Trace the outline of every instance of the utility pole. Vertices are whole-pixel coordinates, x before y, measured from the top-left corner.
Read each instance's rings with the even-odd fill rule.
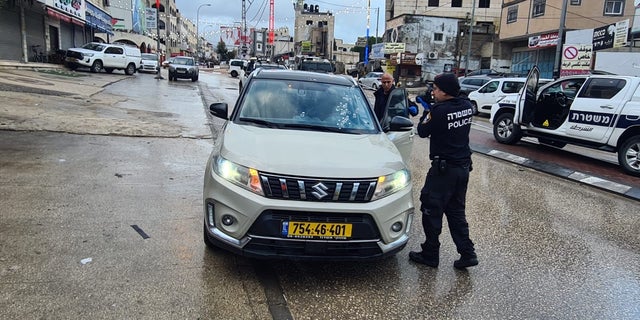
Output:
[[[561,15],[557,41],[555,57],[554,63],[553,76],[554,78],[558,78],[560,75],[560,71],[559,69],[561,61],[560,55],[561,55],[563,40],[563,36],[565,24],[567,9],[567,0],[563,0],[562,10]]]
[[[161,63],[161,58],[160,39],[160,28],[159,24],[160,20],[159,21],[160,14],[159,16],[160,8],[160,0],[156,0],[156,22],[157,42],[157,48],[156,52],[158,57],[158,68],[160,67]],[[164,79],[161,74],[160,69],[158,69],[158,72],[155,78],[159,80]]]
[[[469,39],[465,68],[465,76],[468,74],[469,70],[469,63],[471,55],[472,38],[473,32],[473,24],[474,20],[475,10],[476,1],[474,0],[473,0],[472,7],[472,11],[470,19],[468,31]]]

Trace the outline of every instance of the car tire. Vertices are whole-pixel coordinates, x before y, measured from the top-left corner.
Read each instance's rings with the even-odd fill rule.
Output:
[[[198,81],[198,76],[196,76],[191,79],[193,83],[194,82]]]
[[[168,81],[172,81],[173,79],[173,74],[170,72],[169,71],[168,77]]]
[[[238,76],[238,72],[234,70],[232,71],[231,72],[231,76],[235,78]]]
[[[378,90],[378,86],[375,82],[372,86],[372,88],[375,92],[376,91]]]
[[[640,135],[635,135],[625,140],[618,151],[618,160],[619,164],[625,172],[631,175],[636,176],[640,176]]]
[[[125,70],[125,74],[128,75],[132,75],[134,74],[136,69],[135,70],[135,65],[133,63],[129,63],[131,64],[128,64]]]
[[[91,72],[93,73],[97,73],[101,71],[103,67],[102,61],[98,60],[95,60],[91,67]]]
[[[514,116],[513,113],[506,112],[499,115],[494,122],[493,131],[494,136],[495,140],[501,143],[506,144],[514,144],[520,141],[522,137],[522,132],[519,125],[514,124],[513,119]]]

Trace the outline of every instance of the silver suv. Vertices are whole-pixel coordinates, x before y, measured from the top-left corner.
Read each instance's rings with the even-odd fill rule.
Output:
[[[345,260],[378,258],[395,254],[406,245],[414,213],[414,205],[410,173],[407,164],[410,157],[413,133],[413,122],[404,116],[401,104],[407,99],[404,89],[395,89],[388,110],[388,132],[379,124],[363,91],[354,80],[343,76],[298,71],[258,69],[251,73],[230,115],[227,103],[215,103],[210,106],[210,114],[227,121],[215,142],[206,167],[203,192],[204,219],[204,242],[210,247],[221,247],[242,255],[261,258],[289,258]]]

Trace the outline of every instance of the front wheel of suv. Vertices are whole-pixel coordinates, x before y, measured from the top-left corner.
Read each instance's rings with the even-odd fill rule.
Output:
[[[103,67],[102,61],[98,60],[95,60],[91,68],[91,72],[96,73],[97,73],[101,71]]]
[[[514,144],[520,141],[522,137],[522,132],[519,125],[514,124],[513,119],[514,115],[511,113],[501,113],[496,119],[494,124],[493,129],[494,138],[499,142],[505,144]]]
[[[621,147],[618,151],[618,160],[620,165],[626,173],[635,176],[640,176],[640,135],[636,135],[631,137],[624,142]]]
[[[128,75],[133,75],[135,72],[135,65],[132,63],[131,63],[126,67],[125,72],[125,74]]]

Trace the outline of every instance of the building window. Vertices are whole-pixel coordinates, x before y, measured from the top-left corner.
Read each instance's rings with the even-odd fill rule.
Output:
[[[532,17],[544,16],[545,10],[546,0],[534,0],[533,6]]]
[[[436,33],[432,34],[434,35],[434,41],[439,41],[439,42],[443,41],[443,34],[441,33]]]
[[[439,0],[428,0],[428,2],[427,6],[430,7],[439,7]]]
[[[516,22],[517,21],[518,9],[518,5],[513,5],[515,6],[511,6],[508,8],[507,23],[507,24]]]
[[[620,0],[616,1],[605,1],[604,14],[605,15],[622,15],[624,10],[624,2],[623,0]]]
[[[570,5],[576,6],[580,6],[581,4],[581,0],[570,0]]]
[[[479,3],[478,9],[479,8],[490,8],[490,0],[480,0]]]
[[[462,7],[462,0],[452,0],[451,3],[451,7]]]

